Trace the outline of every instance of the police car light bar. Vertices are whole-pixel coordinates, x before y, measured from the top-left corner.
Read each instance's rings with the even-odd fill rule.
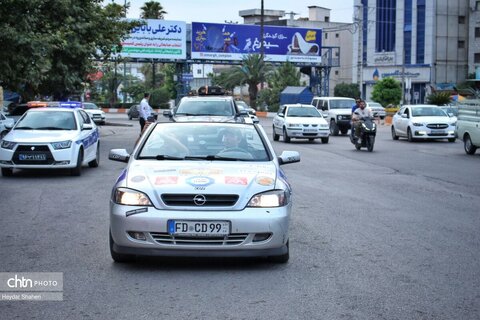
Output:
[[[82,108],[82,102],[74,101],[69,101],[65,102],[61,102],[59,103],[59,107],[68,108]]]

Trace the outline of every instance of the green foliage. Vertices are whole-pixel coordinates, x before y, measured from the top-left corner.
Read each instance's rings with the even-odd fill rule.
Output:
[[[249,98],[250,104],[252,108],[256,109],[256,103],[258,90],[258,86],[261,82],[265,82],[267,74],[272,70],[272,65],[264,61],[263,56],[258,54],[251,54],[242,58],[242,65],[234,67],[233,70],[229,76],[231,80],[239,81],[238,85],[248,84]]]
[[[236,77],[231,76],[231,74],[233,67],[226,70],[221,71],[220,74],[216,75],[210,74],[208,75],[212,82],[212,85],[216,86],[220,86],[224,88],[229,91],[233,91],[234,87],[241,84],[241,77],[234,78]]]
[[[402,90],[401,83],[390,77],[378,81],[375,85],[372,92],[372,100],[379,103],[383,106],[386,106],[390,104],[394,105],[398,105],[400,103],[402,96]]]
[[[142,12],[141,14],[141,18],[144,19],[164,19],[164,15],[167,14],[160,2],[153,1],[149,1],[144,3],[144,5],[140,8]]]
[[[335,86],[334,91],[334,96],[337,97],[344,97],[355,98],[353,99],[360,97],[361,94],[359,89],[359,85],[354,83],[350,84],[344,83],[340,83]]]
[[[283,90],[288,86],[300,86],[300,73],[293,64],[288,62],[281,65],[275,69],[273,73],[269,74],[267,79],[268,87],[267,89],[263,90],[259,96],[259,105],[269,105],[269,111],[274,111],[278,110],[280,102],[280,95]]]
[[[437,92],[430,94],[426,99],[428,103],[428,104],[432,104],[440,106],[443,105],[450,103],[452,100],[450,96],[450,92]]]
[[[3,87],[20,93],[25,101],[37,95],[52,95],[58,98],[76,92],[82,88],[82,82],[86,82],[86,77],[93,69],[94,59],[105,60],[110,58],[114,50],[118,50],[121,40],[127,36],[132,27],[140,25],[138,21],[130,22],[118,19],[124,16],[124,7],[113,3],[103,8],[101,0],[85,0],[81,1],[61,0],[32,0],[28,1],[4,0],[0,6],[0,43],[5,44],[0,51],[0,83]]]
[[[169,88],[163,87],[162,88],[158,88],[151,91],[151,95],[150,100],[149,102],[152,107],[157,108],[169,108],[170,93],[168,89]]]

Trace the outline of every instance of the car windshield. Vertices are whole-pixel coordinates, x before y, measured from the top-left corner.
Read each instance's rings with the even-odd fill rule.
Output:
[[[85,109],[99,109],[98,106],[94,105],[96,104],[90,103],[83,103],[84,110]]]
[[[333,100],[330,100],[330,109],[351,109],[354,104],[355,104],[355,100],[351,99],[337,99]]]
[[[312,107],[289,107],[287,111],[287,116],[290,117],[321,117],[320,113],[318,112],[316,108]]]
[[[216,160],[223,161],[267,161],[271,160],[260,134],[255,126],[251,125],[216,123],[158,123],[141,147],[137,159],[176,160],[191,160],[195,161],[208,160],[212,161]]]
[[[447,116],[445,112],[441,109],[437,107],[412,107],[412,116],[414,117],[433,116]]]
[[[77,126],[73,112],[63,111],[37,111],[33,112],[27,112],[24,117],[19,120],[14,130],[76,130]]]
[[[201,100],[189,100],[181,102],[176,112],[176,115],[180,115],[217,116],[234,116],[233,108],[229,100],[221,100],[203,99]]]
[[[441,109],[447,113],[449,115],[458,116],[458,108],[454,107],[441,107]]]
[[[250,107],[243,101],[236,101],[237,106],[242,107],[245,109],[247,109]]]
[[[384,109],[383,108],[379,103],[374,103],[370,102],[369,104],[368,102],[369,107],[374,108],[380,108]]]

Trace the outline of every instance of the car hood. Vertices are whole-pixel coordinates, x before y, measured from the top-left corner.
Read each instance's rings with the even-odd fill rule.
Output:
[[[19,143],[42,143],[55,142],[67,140],[74,140],[78,135],[78,131],[74,130],[11,130],[4,139],[8,141]]]
[[[234,116],[174,116],[173,119],[176,122],[235,122],[235,120]]]
[[[322,117],[286,117],[286,122],[294,124],[328,124],[324,118]]]
[[[104,112],[101,110],[89,109],[85,109],[85,112],[92,114],[101,114]]]
[[[349,109],[331,109],[330,108],[329,113],[339,115],[351,115],[352,111],[351,112],[351,108]]]
[[[252,164],[252,162],[244,163],[233,161],[167,161],[145,160],[135,160],[128,168],[123,185],[146,193],[150,196],[152,201],[160,202],[161,195],[165,193],[174,194],[236,194],[240,196],[239,203],[247,203],[253,195],[265,191],[274,189],[277,178],[277,169],[273,162],[265,162]]]
[[[445,116],[424,116],[420,117],[413,117],[411,118],[411,122],[430,123],[450,123],[455,121],[455,120],[449,117]]]

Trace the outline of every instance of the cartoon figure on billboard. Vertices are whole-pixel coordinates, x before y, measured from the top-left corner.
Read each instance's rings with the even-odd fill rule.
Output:
[[[319,47],[316,43],[312,43],[308,42],[304,39],[300,33],[296,32],[293,36],[292,38],[292,42],[288,47],[288,54],[293,54],[318,55],[319,53]]]

